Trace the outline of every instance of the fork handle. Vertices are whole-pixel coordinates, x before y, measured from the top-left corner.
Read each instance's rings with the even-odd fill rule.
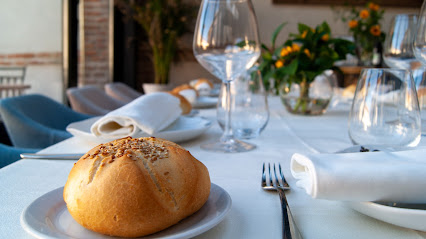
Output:
[[[297,227],[292,214],[291,213],[290,208],[288,205],[284,190],[282,188],[278,188],[278,195],[280,195],[281,207],[282,214],[283,218],[283,239],[303,239],[302,235]]]
[[[278,189],[281,204],[282,214],[282,218],[283,224],[282,231],[283,239],[293,239],[293,237],[290,228],[289,214],[290,210],[286,199],[285,193],[282,189]]]

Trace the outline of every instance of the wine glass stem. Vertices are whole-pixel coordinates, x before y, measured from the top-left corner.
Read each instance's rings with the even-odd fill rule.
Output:
[[[226,143],[230,142],[234,140],[231,124],[231,96],[230,85],[230,81],[227,81],[223,84],[225,84],[225,88],[226,92],[225,97],[225,111],[226,111],[225,115],[225,119],[224,132],[220,139],[221,142]]]

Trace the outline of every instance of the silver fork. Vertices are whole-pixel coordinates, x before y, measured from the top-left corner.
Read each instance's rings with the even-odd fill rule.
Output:
[[[282,172],[280,163],[278,166],[278,170],[280,177],[277,177],[277,170],[275,164],[273,164],[273,172],[271,172],[271,166],[268,162],[268,174],[266,174],[265,163],[263,163],[262,174],[261,185],[264,190],[274,190],[278,191],[280,198],[281,204],[283,225],[282,230],[283,239],[291,239],[302,238],[301,234],[296,225],[287,202],[286,196],[284,190],[290,190],[290,187],[285,178]]]

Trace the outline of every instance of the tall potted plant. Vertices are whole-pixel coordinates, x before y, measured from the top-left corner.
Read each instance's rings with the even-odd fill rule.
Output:
[[[142,27],[148,38],[148,43],[152,51],[152,60],[155,76],[154,83],[159,84],[169,84],[169,73],[171,64],[175,57],[178,49],[178,41],[184,34],[192,32],[192,25],[191,20],[196,16],[198,7],[182,0],[116,0],[116,5],[122,10],[124,14],[131,17]]]

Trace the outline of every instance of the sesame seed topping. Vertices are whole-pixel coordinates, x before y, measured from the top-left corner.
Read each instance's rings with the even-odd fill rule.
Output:
[[[151,163],[168,157],[169,153],[166,147],[169,143],[159,140],[154,137],[142,138],[137,138],[127,137],[125,138],[119,139],[108,143],[99,145],[91,154],[86,154],[83,159],[90,157],[92,159],[98,156],[102,156],[103,158],[110,157],[112,158],[107,163],[113,163],[115,158],[119,158],[125,156],[134,160],[136,160],[141,156],[151,161]]]

